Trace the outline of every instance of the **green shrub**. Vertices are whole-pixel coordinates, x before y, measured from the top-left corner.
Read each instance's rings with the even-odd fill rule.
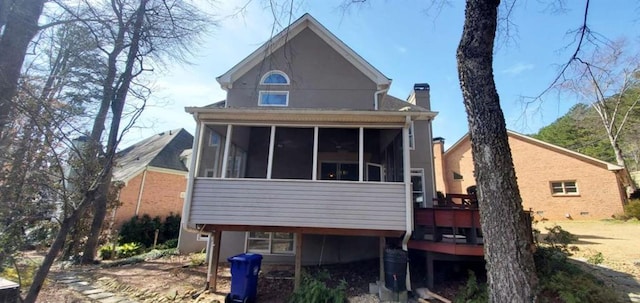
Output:
[[[98,252],[99,252],[100,257],[104,260],[109,260],[115,257],[113,245],[109,244],[108,244],[100,247]]]
[[[629,219],[634,218],[640,220],[640,199],[636,199],[634,200],[630,200],[628,204],[624,206],[624,210],[625,216]]]
[[[131,243],[127,243],[117,246],[116,251],[117,257],[120,258],[128,258],[142,253],[144,248],[140,243],[130,242]]]
[[[165,241],[163,244],[157,245],[155,249],[162,250],[162,249],[166,249],[177,248],[178,244],[178,239],[172,239]]]
[[[190,263],[193,266],[200,266],[206,263],[206,254],[204,253],[193,253],[189,255]]]
[[[488,302],[488,293],[487,289],[486,284],[478,284],[477,279],[473,271],[469,270],[468,274],[469,276],[466,285],[460,288],[454,300],[455,303],[481,303]]]
[[[601,252],[597,252],[588,258],[587,261],[588,263],[597,265],[603,263],[604,261],[604,257],[602,253]]]
[[[138,242],[142,244],[146,247],[151,247],[154,242],[156,230],[158,231],[158,235],[157,244],[161,244],[168,240],[177,239],[180,231],[180,223],[181,217],[172,213],[163,220],[158,216],[152,218],[146,214],[141,217],[137,216],[132,217],[129,221],[125,222],[121,228],[119,234],[120,243]]]
[[[347,284],[345,280],[341,280],[340,284],[336,288],[331,288],[327,286],[324,280],[328,279],[329,275],[326,271],[318,274],[316,278],[315,278],[308,274],[303,273],[301,284],[298,290],[293,293],[290,299],[289,303],[342,303],[347,302],[346,292]]]

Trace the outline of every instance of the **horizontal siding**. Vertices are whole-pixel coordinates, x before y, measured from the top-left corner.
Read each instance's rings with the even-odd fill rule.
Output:
[[[338,228],[384,230],[405,230],[405,200],[404,183],[376,183],[303,181],[236,179],[195,179],[193,194],[191,201],[190,223],[199,224],[283,226],[296,227]]]

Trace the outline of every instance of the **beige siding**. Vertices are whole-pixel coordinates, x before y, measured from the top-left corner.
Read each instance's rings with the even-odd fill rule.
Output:
[[[372,183],[269,180],[231,179],[224,180],[216,179],[195,179],[190,216],[190,223],[203,224],[274,226],[389,230],[405,230],[405,192],[403,183]]]
[[[227,99],[228,107],[258,107],[258,98],[260,90],[289,91],[289,101],[288,108],[319,108],[342,109],[374,110],[374,94],[377,88],[374,82],[354,66],[310,29],[305,29],[279,49],[267,57],[259,64],[233,82],[232,88],[228,90]],[[272,70],[279,70],[285,72],[289,77],[292,84],[283,86],[277,85],[268,86],[259,84],[263,75]]]

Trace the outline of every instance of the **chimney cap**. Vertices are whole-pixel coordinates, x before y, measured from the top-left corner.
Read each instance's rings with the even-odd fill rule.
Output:
[[[435,137],[431,140],[433,140],[433,142],[443,142],[446,140],[442,137]]]
[[[430,85],[427,83],[417,83],[415,84],[414,85],[414,91],[419,91],[430,90]]]

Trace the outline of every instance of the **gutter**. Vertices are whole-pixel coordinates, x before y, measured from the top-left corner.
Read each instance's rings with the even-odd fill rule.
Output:
[[[384,89],[378,90],[374,93],[374,110],[376,110],[376,112],[379,108],[379,95],[388,91],[388,88]]]

